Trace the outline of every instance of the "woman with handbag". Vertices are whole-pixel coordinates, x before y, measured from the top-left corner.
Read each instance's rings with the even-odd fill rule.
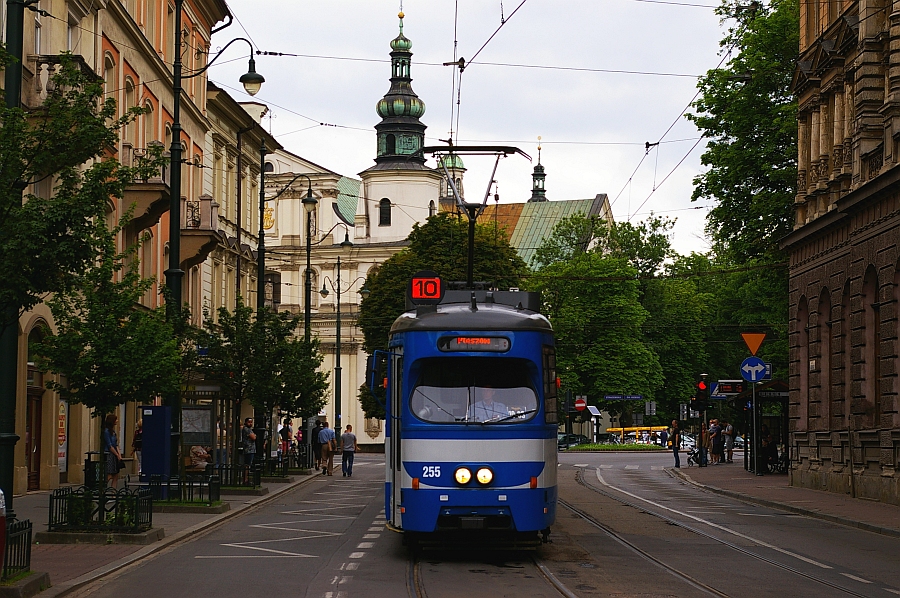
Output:
[[[105,426],[102,437],[102,452],[105,456],[106,462],[105,470],[107,475],[107,484],[113,488],[117,488],[119,475],[120,471],[125,467],[121,454],[118,448],[118,440],[115,428],[119,418],[114,414],[110,412],[105,419]]]

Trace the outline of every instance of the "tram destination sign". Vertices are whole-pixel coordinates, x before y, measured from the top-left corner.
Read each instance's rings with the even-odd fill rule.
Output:
[[[509,350],[510,346],[509,338],[501,337],[475,336],[445,336],[438,340],[438,349],[445,352],[505,352]]]
[[[435,272],[424,270],[416,273],[410,280],[407,290],[407,294],[410,301],[415,305],[438,305],[443,298],[445,290],[445,285],[443,281]]]

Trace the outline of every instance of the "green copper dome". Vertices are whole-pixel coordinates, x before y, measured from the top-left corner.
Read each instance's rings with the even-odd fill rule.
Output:
[[[377,102],[376,109],[379,116],[383,118],[394,117],[402,117],[406,116],[416,118],[421,117],[425,112],[425,103],[415,95],[389,95]]]
[[[400,12],[398,15],[400,19],[400,33],[395,39],[391,41],[390,45],[393,51],[410,51],[412,46],[411,41],[403,35],[403,21],[404,13]]]
[[[446,165],[447,169],[451,169],[464,170],[466,169],[462,160],[460,156],[456,154],[449,154],[451,155],[442,157],[438,163],[438,168],[440,169],[442,165]]]

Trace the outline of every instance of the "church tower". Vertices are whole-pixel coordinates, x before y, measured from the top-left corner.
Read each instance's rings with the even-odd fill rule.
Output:
[[[376,111],[381,120],[376,126],[377,151],[374,165],[361,173],[362,187],[355,219],[355,238],[372,242],[393,242],[405,239],[416,223],[423,222],[439,209],[443,172],[428,167],[422,151],[426,126],[419,120],[425,111],[425,104],[414,92],[411,85],[411,42],[403,33],[404,13],[400,12],[399,35],[390,42],[391,69],[390,88],[383,98],[376,103]]]
[[[549,201],[546,197],[545,182],[546,175],[545,174],[544,167],[540,163],[541,147],[539,142],[538,149],[538,162],[534,167],[532,176],[533,182],[532,195],[528,201],[528,203]]]
[[[390,44],[392,69],[391,86],[388,92],[376,105],[376,111],[383,120],[376,126],[377,136],[377,163],[414,161],[424,165],[425,159],[419,152],[424,145],[424,134],[426,127],[419,119],[425,113],[425,104],[415,93],[412,88],[410,71],[412,42],[403,35],[403,12],[400,12],[400,33]]]

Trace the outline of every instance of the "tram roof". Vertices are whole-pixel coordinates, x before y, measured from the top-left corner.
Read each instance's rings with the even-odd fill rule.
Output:
[[[436,306],[419,306],[416,310],[407,311],[396,319],[391,328],[391,334],[409,331],[458,330],[463,331],[529,331],[552,332],[552,327],[548,319],[541,314],[523,307],[533,305],[533,293],[519,293],[509,292],[492,294],[476,290],[473,310],[472,293],[468,292],[464,293],[467,298],[465,302],[455,301],[462,296],[463,292],[454,292],[453,302],[446,301]],[[509,300],[514,295],[522,295],[522,299],[511,305]]]

